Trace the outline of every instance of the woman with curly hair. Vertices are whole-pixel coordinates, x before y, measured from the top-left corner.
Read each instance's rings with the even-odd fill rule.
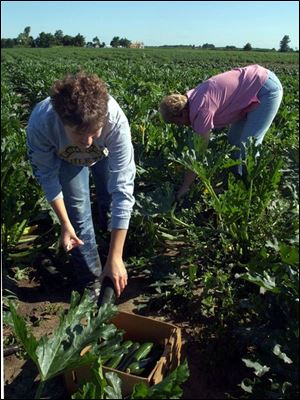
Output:
[[[244,145],[250,137],[254,137],[257,145],[261,143],[275,116],[281,103],[283,92],[282,86],[279,80],[273,72],[259,65],[255,64],[225,72],[214,76],[210,78],[184,94],[174,94],[164,97],[160,105],[160,113],[166,123],[173,123],[179,126],[185,125],[192,127],[193,131],[200,135],[203,140],[203,151],[208,146],[210,131],[215,128],[219,129],[230,125],[228,136],[229,142],[239,148],[232,156],[237,159],[244,156]],[[178,200],[187,193],[196,176],[193,172],[188,171],[177,194]],[[241,164],[237,169],[236,174],[243,175]]]
[[[70,252],[75,274],[78,280],[78,287],[92,286],[107,275],[113,282],[118,297],[127,285],[127,274],[123,259],[123,249],[134,202],[133,192],[134,188],[135,168],[134,155],[129,124],[127,118],[115,99],[109,94],[106,85],[97,75],[80,72],[55,82],[48,97],[36,105],[30,117],[27,129],[27,141],[28,153],[34,174],[44,190],[47,199],[53,208],[61,224],[60,244],[65,251]],[[89,180],[90,170],[93,176],[102,225],[105,225],[107,213],[111,212],[110,230],[111,234],[109,253],[103,271],[97,248],[91,210]]]

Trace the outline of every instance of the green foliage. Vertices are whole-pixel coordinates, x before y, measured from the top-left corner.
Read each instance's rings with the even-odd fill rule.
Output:
[[[260,255],[249,263],[246,268],[247,273],[237,274],[236,278],[245,280],[259,287],[259,294],[253,295],[249,307],[254,307],[260,315],[253,321],[252,326],[244,327],[238,331],[253,348],[251,359],[244,361],[249,368],[254,368],[255,377],[245,378],[241,384],[242,389],[259,397],[264,396],[266,392],[272,393],[272,397],[281,397],[286,398],[297,397],[299,393],[299,386],[296,379],[299,369],[298,353],[299,349],[299,273],[298,269],[299,257],[299,249],[295,246],[289,246],[283,243],[269,243],[261,251]],[[264,364],[263,370],[258,366]]]
[[[243,48],[244,51],[251,51],[252,49],[252,47],[250,43],[247,43]]]
[[[142,383],[135,386],[133,393],[131,397],[133,399],[167,399],[165,398],[180,399],[182,396],[182,392],[181,385],[187,380],[189,376],[189,372],[188,367],[186,359],[185,362],[177,368],[161,382],[155,385],[148,387]]]
[[[43,196],[32,176],[25,154],[25,127],[33,105],[48,95],[48,91],[54,80],[81,69],[97,74],[107,82],[111,93],[120,104],[130,122],[137,166],[135,189],[136,202],[127,239],[126,253],[129,272],[138,271],[150,279],[142,306],[155,308],[158,312],[182,312],[187,319],[203,324],[202,335],[209,341],[211,336],[234,340],[235,349],[244,361],[247,372],[240,386],[241,396],[260,398],[298,398],[298,334],[299,326],[298,303],[298,245],[299,239],[298,212],[299,173],[298,54],[277,52],[262,52],[173,49],[58,49],[5,49],[2,53],[2,180],[2,229],[5,247],[13,246],[29,219],[35,216],[37,208],[45,207],[41,200]],[[228,144],[225,131],[214,132],[204,157],[196,136],[187,130],[164,124],[158,113],[158,107],[163,95],[174,92],[184,92],[211,76],[237,66],[244,66],[255,62],[272,70],[279,76],[284,88],[283,101],[261,147],[248,143],[243,167],[247,173],[245,179],[237,179],[230,171],[239,163],[231,158],[233,148]],[[179,205],[173,202],[184,172],[187,168],[195,171],[198,177],[186,198]],[[223,358],[226,366],[227,350],[219,347],[209,360],[211,367]],[[108,338],[111,346],[116,346],[118,336]],[[90,384],[84,393],[98,394]],[[33,339],[32,346],[31,352],[36,348]]]
[[[136,384],[134,387],[133,392],[128,398],[133,399],[181,399],[183,391],[181,387],[189,377],[189,372],[186,359],[181,365],[163,379],[160,383],[150,386],[150,387],[143,383]],[[91,369],[93,378],[88,382],[84,383],[82,387],[72,397],[72,399],[123,399],[121,388],[121,381],[117,374],[113,372],[103,374],[101,363],[98,359],[93,365]]]
[[[290,50],[289,43],[290,43],[290,39],[288,35],[285,35],[280,42],[280,46],[279,51],[282,52],[286,52]]]
[[[85,382],[82,386],[77,392],[72,395],[72,399],[122,399],[121,385],[121,381],[116,373],[110,372],[103,374],[101,359],[96,359],[92,364],[90,371],[91,371],[91,377],[88,382]]]
[[[56,376],[65,370],[77,367],[91,362],[95,357],[94,352],[88,353],[81,357],[80,353],[83,348],[88,345],[95,346],[98,339],[102,340],[106,346],[107,339],[116,334],[117,330],[115,326],[108,323],[117,311],[117,307],[110,305],[105,305],[96,312],[96,307],[88,292],[85,292],[81,299],[77,292],[72,292],[70,307],[67,314],[60,316],[60,323],[57,329],[51,337],[44,336],[37,341],[33,335],[29,332],[23,319],[18,315],[14,306],[10,302],[10,309],[14,331],[26,351],[37,367],[40,375],[40,388],[44,387],[42,383]],[[112,352],[111,348],[102,345],[100,355],[106,352]]]
[[[28,221],[34,212],[36,212],[43,199],[41,197],[41,190],[38,186],[33,178],[30,166],[26,157],[25,132],[22,121],[25,106],[21,104],[20,96],[11,90],[10,86],[3,82],[1,84],[1,104],[2,108],[1,117],[1,149],[2,153],[1,166],[1,192],[2,190],[1,205],[2,210],[1,217],[1,231],[3,243],[3,249],[5,253],[9,247],[11,247],[17,243]]]

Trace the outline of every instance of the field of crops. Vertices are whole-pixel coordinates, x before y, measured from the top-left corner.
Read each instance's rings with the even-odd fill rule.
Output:
[[[59,227],[34,178],[26,156],[25,129],[31,110],[36,103],[48,96],[48,91],[53,82],[68,73],[80,70],[96,73],[109,85],[110,92],[120,104],[130,123],[137,167],[135,190],[136,202],[126,243],[125,258],[130,279],[142,276],[144,280],[143,293],[136,292],[134,297],[139,297],[137,312],[169,319],[184,327],[190,378],[183,384],[183,398],[225,398],[225,393],[234,398],[298,398],[299,348],[299,271],[298,201],[299,181],[299,62],[298,53],[277,53],[157,49],[20,49],[2,49],[1,62],[1,141],[2,163],[1,169],[2,209],[1,225],[4,286],[11,289],[10,282],[30,281],[38,258],[44,251],[56,254]],[[240,67],[256,62],[274,71],[282,82],[284,95],[280,109],[260,149],[260,158],[254,158],[257,150],[253,144],[248,146],[245,163],[248,173],[247,182],[237,180],[228,172],[231,164],[230,151],[225,130],[213,132],[207,153],[201,160],[197,155],[197,142],[187,129],[164,124],[157,112],[161,97],[174,91],[183,92],[211,76],[235,67]],[[3,296],[7,334],[3,339],[5,345],[18,343],[10,329],[9,298],[17,308],[20,301],[26,304],[26,298],[18,299],[18,292],[6,290]],[[192,169],[199,175],[192,189],[180,204],[174,203],[174,195],[186,168]],[[106,252],[108,238],[97,230],[99,249]],[[192,392],[193,382],[205,379],[205,392]],[[12,397],[14,382],[10,381],[6,399]],[[18,352],[18,361],[29,354]],[[31,325],[29,317],[24,313],[26,324]],[[37,235],[29,226],[39,229]],[[162,393],[160,398],[171,398]]]

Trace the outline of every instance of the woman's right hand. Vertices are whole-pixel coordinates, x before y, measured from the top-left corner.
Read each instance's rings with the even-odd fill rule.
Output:
[[[84,244],[84,242],[80,239],[77,236],[74,229],[71,224],[61,225],[61,230],[60,243],[61,247],[67,252],[68,252],[77,247]]]

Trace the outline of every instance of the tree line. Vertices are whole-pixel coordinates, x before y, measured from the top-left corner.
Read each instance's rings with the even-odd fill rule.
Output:
[[[46,48],[54,46],[71,46],[80,47],[101,48],[106,47],[106,43],[100,41],[97,35],[90,41],[86,42],[85,37],[79,33],[75,36],[65,35],[62,30],[57,30],[54,34],[50,33],[41,32],[35,39],[30,35],[31,27],[27,26],[22,33],[21,33],[15,38],[1,38],[1,48],[22,47],[29,47]],[[129,39],[116,36],[110,41],[110,46],[116,48],[118,47],[129,48],[132,43]],[[289,46],[290,38],[286,34],[280,42],[278,51],[284,52],[295,51]],[[157,46],[160,47],[187,47],[191,48],[214,49],[216,48],[214,44],[205,43],[201,46],[189,45],[190,46],[182,45],[171,45]],[[246,43],[242,50],[249,51],[253,50],[251,43]],[[236,46],[230,45],[223,48],[225,50],[239,50]],[[277,51],[273,47],[272,51]]]
[[[97,47],[101,48],[106,46],[106,42],[101,42],[97,35],[90,41],[86,42],[85,37],[79,33],[75,36],[65,35],[62,30],[57,30],[54,34],[50,33],[41,32],[35,39],[30,35],[31,27],[27,26],[22,33],[21,33],[15,38],[1,38],[1,48],[22,47],[29,47],[46,48],[54,46],[64,46],[87,47]],[[132,42],[126,38],[121,38],[116,36],[111,40],[110,45],[112,47],[130,47]]]
[[[216,49],[221,50],[219,49],[226,50],[239,50],[241,49],[236,46],[232,45],[228,45],[224,47],[217,47],[213,44],[209,43],[204,43],[201,47],[201,45],[197,46],[193,45],[167,45],[159,46],[157,47],[166,48],[181,48],[204,49],[211,50]],[[294,51],[294,49],[289,46],[290,40],[289,36],[287,35],[286,34],[280,42],[278,51],[282,52],[287,52]],[[261,49],[253,48],[250,42],[246,43],[242,50],[247,51],[257,50],[264,51],[277,51],[275,48],[269,49]]]

